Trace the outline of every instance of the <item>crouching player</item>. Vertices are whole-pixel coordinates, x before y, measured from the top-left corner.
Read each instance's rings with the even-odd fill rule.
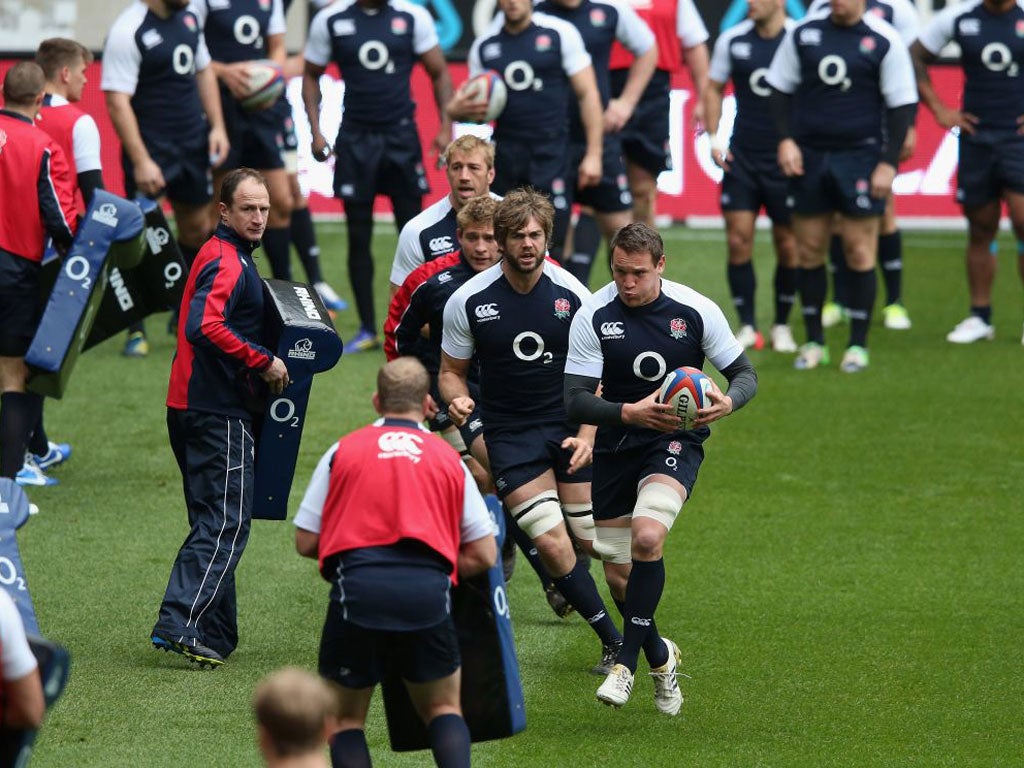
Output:
[[[676,680],[680,651],[674,642],[660,635],[654,617],[665,583],[663,547],[670,528],[693,488],[703,456],[702,444],[710,434],[707,425],[741,407],[756,393],[757,376],[719,306],[687,286],[661,279],[665,264],[663,243],[657,232],[641,222],[622,228],[611,243],[611,272],[614,280],[587,300],[573,320],[565,372],[565,396],[570,420],[598,425],[594,456],[593,490],[596,549],[602,557],[609,588],[624,618],[623,644],[614,665],[597,692],[598,700],[618,708],[629,701],[641,648],[650,664],[658,710],[676,716],[684,700]],[[657,389],[667,372],[681,366],[702,367],[706,358],[729,379],[725,395],[715,387],[695,429],[685,432],[669,406],[656,401]],[[602,395],[594,395],[600,383]]]

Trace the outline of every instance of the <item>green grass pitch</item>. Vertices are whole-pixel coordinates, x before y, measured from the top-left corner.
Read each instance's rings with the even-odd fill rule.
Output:
[[[1018,559],[1024,550],[1021,298],[1011,242],[1004,237],[995,303],[996,342],[957,347],[943,337],[967,312],[962,233],[906,233],[905,296],[915,326],[906,332],[886,331],[874,320],[871,368],[855,376],[828,369],[796,373],[788,356],[751,352],[760,377],[759,395],[747,408],[716,426],[694,496],[671,533],[666,552],[668,582],[658,615],[659,627],[682,647],[686,704],[678,719],[656,714],[649,680],[639,675],[633,700],[620,712],[603,707],[593,698],[599,679],[586,673],[600,653],[597,641],[577,617],[562,623],[547,609],[535,578],[521,559],[509,590],[527,706],[528,728],[514,739],[474,746],[475,765],[520,768],[570,765],[747,767],[824,766],[1021,766],[1021,703],[1024,699],[1024,580]],[[47,405],[47,426],[52,438],[73,442],[74,458],[55,472],[62,485],[30,492],[41,511],[17,535],[41,626],[47,635],[71,648],[73,663],[70,686],[40,732],[33,767],[259,766],[248,699],[257,679],[285,663],[313,668],[328,590],[312,563],[294,554],[292,524],[257,521],[238,573],[241,648],[215,672],[191,669],[181,658],[153,651],[147,640],[174,556],[187,530],[180,480],[167,443],[163,408],[172,346],[161,315],[148,323],[153,350],[147,360],[124,359],[117,338],[82,357],[64,400]],[[381,352],[347,357],[315,382],[290,509],[295,509],[317,458],[335,438],[373,418],[370,395]],[[667,229],[668,275],[715,298],[735,322],[726,290],[723,233]],[[428,753],[390,754],[381,710],[376,704],[367,730],[378,766],[432,765]],[[342,225],[319,226],[326,276],[348,298]],[[376,242],[378,317],[383,318],[394,235],[391,224],[378,224]],[[770,322],[772,255],[763,234],[757,249],[759,319],[764,330]],[[835,361],[845,345],[845,328],[827,332]],[[336,320],[344,339],[356,328],[351,309]],[[594,288],[608,278],[604,265],[595,272]]]

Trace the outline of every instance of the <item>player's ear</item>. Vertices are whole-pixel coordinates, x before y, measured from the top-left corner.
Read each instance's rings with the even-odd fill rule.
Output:
[[[372,403],[374,408],[377,413],[383,415],[380,405],[379,393],[375,391],[372,396]]]

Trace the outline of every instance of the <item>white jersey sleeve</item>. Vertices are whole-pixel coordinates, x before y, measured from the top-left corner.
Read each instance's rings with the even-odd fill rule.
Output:
[[[920,31],[920,20],[915,6],[908,0],[886,0],[893,10],[892,26],[896,29],[905,45],[909,46],[918,38]]]
[[[889,49],[881,63],[880,74],[880,88],[887,107],[892,108],[918,103],[918,94],[915,75],[909,50],[897,31],[886,22],[879,20],[868,24],[874,28],[881,30],[886,36],[890,43]]]
[[[689,49],[706,42],[709,38],[709,34],[701,16],[692,0],[678,0],[676,27],[677,35],[684,48]]]
[[[0,589],[0,645],[2,645],[2,676],[5,681],[20,680],[37,668],[38,663],[28,644],[22,619],[12,598],[5,590]]]
[[[712,50],[708,76],[710,80],[723,85],[728,82],[731,76],[731,68],[732,62],[730,52],[730,45],[732,40],[740,24],[719,35]]]
[[[787,31],[784,38],[773,57],[766,79],[769,85],[777,90],[790,95],[795,92],[802,81],[800,66],[795,43],[795,36],[800,33],[801,26],[797,25]]]
[[[470,79],[484,72],[480,56],[480,46],[484,37],[477,37],[472,44],[467,56],[468,76]]]
[[[927,51],[937,56],[948,43],[954,39],[956,20],[964,13],[977,6],[982,0],[977,0],[974,2],[970,2],[948,5],[941,11],[933,16],[921,31],[918,40]]]
[[[196,16],[199,24],[200,29],[205,29],[209,13],[209,8],[206,0],[191,0],[188,7]]]
[[[321,530],[321,523],[324,505],[327,497],[329,484],[331,462],[338,448],[338,443],[335,443],[320,459],[312,475],[301,503],[293,522],[296,527],[309,532],[319,534]]]
[[[400,233],[390,276],[390,284],[397,286],[401,286],[412,271],[424,263],[423,255],[420,250],[417,234],[419,232],[410,226],[408,221]]]
[[[273,0],[271,15],[268,24],[267,35],[283,34],[286,32],[286,28],[285,15],[282,0]]]
[[[495,524],[488,510],[475,481],[465,464],[463,462],[462,467],[464,475],[464,495],[463,510],[460,525],[460,537],[461,543],[472,542],[496,533]]]
[[[72,132],[74,157],[77,174],[102,169],[101,156],[101,145],[100,134],[96,123],[91,115],[84,114],[75,122]]]
[[[574,316],[570,327],[569,344],[564,373],[584,376],[601,379],[603,375],[603,352],[598,338],[593,328],[593,315],[597,306],[603,306],[605,302],[602,298],[606,293],[606,287],[584,303]]]
[[[649,26],[642,20],[630,3],[619,0],[604,0],[615,7],[618,12],[618,21],[616,29],[616,39],[635,56],[638,57],[648,52],[655,44],[655,37]]]
[[[120,14],[114,22],[108,34],[103,52],[102,63],[101,90],[118,92],[134,95],[137,86],[142,57],[134,38],[136,32],[144,18],[148,8],[139,1]]]
[[[414,3],[404,2],[399,3],[398,0],[393,0],[395,6],[410,13],[414,18],[413,41],[413,49],[416,55],[420,56],[439,45],[439,38],[434,20],[429,11],[422,6]]]
[[[327,25],[329,13],[325,9],[316,14],[311,24],[304,53],[305,60],[318,67],[325,67],[331,62],[331,45],[330,36]]]
[[[471,360],[475,347],[475,341],[470,328],[465,308],[467,291],[463,290],[474,282],[475,278],[472,278],[454,292],[445,305],[444,313],[441,348],[443,352],[456,359],[463,360]],[[500,268],[499,264],[488,269]]]

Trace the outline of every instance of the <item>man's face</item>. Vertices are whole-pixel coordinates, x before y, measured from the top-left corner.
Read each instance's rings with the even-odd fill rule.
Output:
[[[246,178],[241,181],[234,192],[233,200],[230,206],[220,203],[219,207],[222,220],[243,238],[252,241],[260,241],[267,224],[267,218],[270,208],[269,194],[266,187],[254,179]]]
[[[466,153],[452,152],[446,170],[447,179],[458,209],[470,198],[485,195],[489,192],[490,185],[494,178],[494,169],[487,166],[483,151]]]
[[[463,256],[475,272],[480,272],[496,263],[500,257],[493,229],[493,225],[489,224],[483,225],[474,224],[464,229],[459,229],[457,233]]]
[[[522,274],[530,274],[542,267],[547,244],[543,228],[532,215],[524,226],[509,233],[504,244],[504,259],[511,269]]]
[[[748,0],[748,17],[755,22],[761,22],[771,18],[776,11],[782,8],[783,0]]]
[[[611,267],[612,275],[618,290],[618,294],[623,303],[631,307],[643,306],[655,300],[660,295],[660,282],[665,262],[663,255],[656,263],[649,252],[629,253],[616,246],[612,254]]]
[[[521,23],[530,17],[532,10],[532,0],[498,0],[498,7],[505,15],[507,21],[513,24]]]
[[[68,67],[67,94],[67,98],[69,102],[77,102],[81,100],[84,88],[87,83],[86,72],[87,66],[83,58],[79,58],[74,64]]]

